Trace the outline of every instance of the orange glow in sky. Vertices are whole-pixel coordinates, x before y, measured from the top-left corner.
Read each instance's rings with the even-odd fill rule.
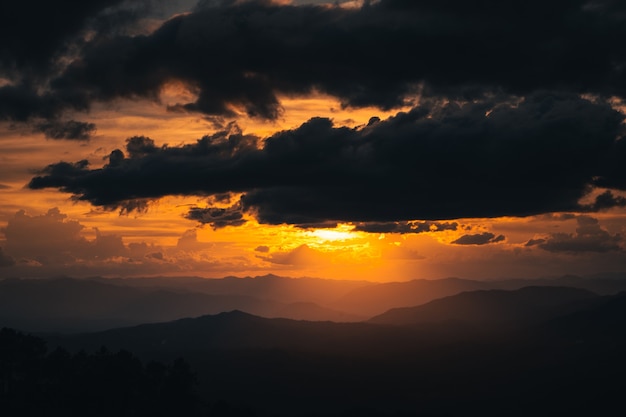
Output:
[[[193,275],[208,276],[276,274],[385,281],[458,276],[469,278],[521,277],[594,272],[599,264],[609,272],[626,270],[626,192],[623,185],[624,97],[606,95],[606,85],[593,87],[596,79],[622,79],[618,73],[587,79],[588,92],[571,85],[564,91],[524,90],[516,76],[500,85],[501,74],[448,73],[454,65],[442,65],[440,52],[398,53],[394,46],[407,42],[405,50],[416,51],[423,34],[399,15],[375,2],[284,1],[250,5],[244,1],[200,11],[189,1],[167,3],[119,31],[99,33],[89,20],[70,42],[59,33],[59,50],[39,61],[16,49],[14,63],[0,69],[0,106],[0,251],[0,276],[95,275]],[[235,31],[229,19],[249,6],[258,12],[236,16],[258,32]],[[340,39],[318,45],[321,21]],[[273,14],[273,7],[302,18],[296,27]],[[15,72],[11,66],[23,60],[34,67]],[[141,53],[119,49],[131,39]],[[381,37],[376,33],[390,22],[398,25]],[[127,139],[138,136],[142,145],[130,150]],[[120,210],[120,206],[144,203],[138,210]],[[66,126],[87,130],[83,138]],[[33,68],[59,58],[51,68]],[[62,245],[45,245],[54,236]],[[22,101],[7,101],[23,93]]]

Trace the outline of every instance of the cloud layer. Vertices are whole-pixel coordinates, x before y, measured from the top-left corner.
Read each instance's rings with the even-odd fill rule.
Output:
[[[99,206],[124,207],[139,199],[154,199],[168,195],[218,195],[229,192],[243,193],[240,202],[228,209],[194,208],[188,217],[217,226],[241,222],[243,211],[252,214],[262,223],[312,225],[336,221],[359,222],[393,222],[505,216],[523,216],[562,211],[591,211],[623,205],[623,201],[610,192],[602,194],[593,204],[581,205],[578,201],[597,185],[626,189],[626,148],[622,136],[624,115],[606,104],[581,98],[575,95],[543,92],[515,101],[493,99],[463,103],[426,102],[410,111],[382,121],[373,119],[369,125],[354,129],[334,126],[329,119],[315,118],[295,129],[280,132],[266,139],[243,134],[236,126],[200,139],[196,143],[177,147],[157,147],[149,137],[128,138],[126,152],[113,150],[105,167],[91,169],[86,161],[53,163],[29,183],[32,189],[56,188]],[[437,229],[451,226],[434,224]]]
[[[620,234],[612,234],[600,226],[599,221],[593,217],[585,216],[578,216],[576,219],[578,226],[575,233],[552,233],[546,238],[532,239],[526,243],[526,246],[537,246],[542,249],[551,252],[556,253],[560,252],[574,254],[588,252],[603,253],[615,251],[622,251],[624,239]]]
[[[349,106],[375,105],[385,109],[398,106],[417,94],[462,98],[481,97],[489,93],[524,95],[540,89],[626,98],[626,54],[621,41],[626,35],[626,6],[613,0],[554,0],[549,2],[534,0],[504,4],[496,0],[485,0],[469,5],[463,0],[387,0],[366,3],[362,8],[281,5],[266,1],[201,2],[192,12],[175,16],[150,33],[136,34],[123,29],[138,14],[117,0],[87,2],[67,1],[61,21],[49,19],[49,2],[35,1],[39,13],[30,13],[31,2],[10,5],[9,13],[4,13],[2,39],[8,39],[0,50],[4,73],[20,74],[21,82],[0,88],[0,101],[11,105],[0,106],[0,118],[23,120],[33,117],[56,117],[66,109],[87,110],[95,102],[106,102],[120,98],[145,98],[158,100],[163,86],[173,81],[181,82],[198,97],[192,102],[170,103],[170,110],[229,116],[241,111],[260,118],[273,119],[281,114],[279,94],[298,95],[317,90],[337,97]],[[96,36],[86,36],[89,28]]]

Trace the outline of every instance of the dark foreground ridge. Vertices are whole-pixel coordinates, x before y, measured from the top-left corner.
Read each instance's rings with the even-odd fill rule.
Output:
[[[595,302],[580,305],[577,311],[542,320],[532,315],[494,325],[474,319],[470,322],[444,321],[405,325],[317,322],[261,318],[237,311],[161,324],[151,324],[96,333],[45,337],[50,346],[63,345],[73,352],[83,349],[96,352],[103,345],[114,351],[127,348],[145,361],[155,360],[169,363],[179,356],[184,357],[198,377],[194,392],[201,415],[228,416],[513,416],[591,416],[613,416],[622,408],[622,382],[626,376],[626,331],[626,293],[610,296],[595,296],[585,291],[567,291],[531,288],[520,291],[525,296],[534,295],[536,305],[548,292],[567,302],[591,297]],[[517,292],[496,292],[489,295],[508,297]]]
[[[113,353],[103,347],[94,353],[79,352],[72,354],[61,348],[49,352],[43,339],[23,334],[12,329],[4,328],[0,332],[0,407],[3,416],[150,416],[199,415],[198,400],[194,391],[195,377],[185,360],[178,359],[169,364],[153,361],[145,363],[128,351],[123,350]]]

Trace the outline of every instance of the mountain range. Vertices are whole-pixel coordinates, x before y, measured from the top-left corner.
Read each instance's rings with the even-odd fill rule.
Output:
[[[365,281],[345,281],[310,278],[288,278],[268,275],[258,277],[211,279],[192,277],[116,278],[100,278],[78,279],[63,277],[44,279],[6,279],[0,282],[0,325],[41,332],[52,331],[71,332],[94,331],[145,323],[160,322],[237,310],[268,318],[285,318],[314,321],[357,322],[381,315],[393,309],[418,307],[423,317],[428,317],[426,310],[436,310],[442,301],[426,307],[429,302],[465,292],[514,290],[524,287],[575,287],[582,298],[592,295],[580,291],[584,289],[599,295],[609,295],[626,290],[626,280],[614,278],[601,278],[587,279],[570,276],[550,279],[479,281],[455,278],[385,283],[373,283]],[[493,316],[486,305],[489,301],[476,298],[488,293],[476,293],[473,297],[475,303],[481,303],[485,316]],[[452,314],[442,320],[456,320]],[[548,312],[544,309],[537,312],[539,316]],[[386,316],[402,314],[396,310]],[[463,298],[454,303],[464,303]]]
[[[46,336],[49,345],[93,351],[104,345],[113,350],[128,349],[149,360],[172,360],[180,355],[189,360],[199,379],[198,391],[202,397],[234,404],[249,411],[238,415],[394,415],[445,416],[550,415],[613,415],[621,404],[620,381],[626,373],[626,362],[622,353],[626,347],[626,293],[609,296],[599,296],[584,290],[559,287],[527,287],[519,290],[502,290],[467,292],[433,301],[420,307],[397,310],[362,323],[314,322],[263,318],[236,311],[201,317],[83,334]],[[399,311],[419,320],[407,320]]]
[[[255,278],[207,280],[196,278],[74,279],[0,280],[0,325],[40,332],[51,352],[50,363],[71,359],[76,375],[92,372],[88,361],[127,360],[131,351],[152,371],[152,360],[178,364],[170,369],[185,369],[179,358],[190,364],[184,375],[195,375],[194,409],[215,417],[296,416],[474,416],[533,415],[611,416],[621,407],[621,382],[626,375],[626,293],[618,291],[626,282],[614,279],[564,277],[544,280],[475,281],[452,278],[438,281],[427,280],[382,284],[266,276]],[[5,354],[15,347],[0,347],[0,362],[8,364]],[[3,376],[19,382],[19,374]],[[36,373],[36,359],[27,367]],[[42,385],[35,373],[33,385]],[[113,370],[106,375],[115,383]]]

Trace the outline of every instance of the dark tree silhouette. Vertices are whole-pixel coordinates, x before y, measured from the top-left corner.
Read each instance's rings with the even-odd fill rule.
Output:
[[[48,353],[44,340],[9,329],[3,328],[0,332],[0,404],[2,415],[7,417],[18,416],[162,416],[181,415],[190,416],[199,415],[201,408],[194,392],[196,377],[184,359],[178,359],[169,366],[155,361],[144,365],[139,358],[124,349],[114,354],[103,347],[95,353],[89,354],[84,351],[72,354],[60,348]]]

